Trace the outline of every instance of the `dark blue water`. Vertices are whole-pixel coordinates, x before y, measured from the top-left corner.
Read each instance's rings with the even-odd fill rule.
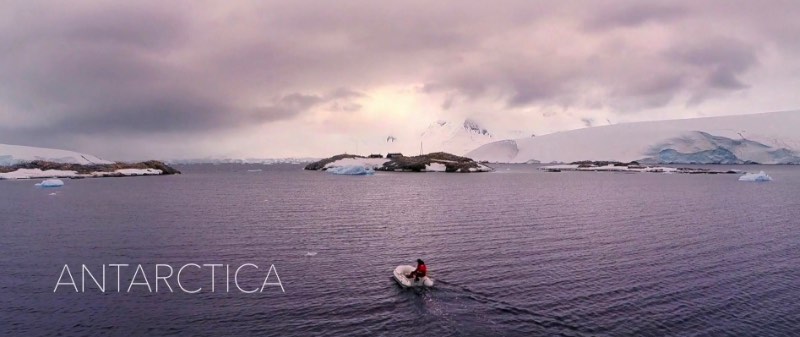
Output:
[[[625,336],[800,336],[800,167],[762,167],[776,180],[769,183],[738,182],[735,175],[690,175],[541,172],[524,165],[502,166],[493,174],[426,174],[380,173],[370,177],[350,177],[303,171],[296,165],[259,166],[263,172],[247,172],[250,166],[183,166],[184,176],[68,180],[62,189],[36,189],[33,181],[1,181],[0,190],[0,335],[173,335],[380,336],[416,335]],[[217,292],[209,292],[209,269],[193,270],[184,282],[205,288],[200,294],[152,292],[139,285],[126,292],[134,268],[123,270],[122,292],[116,293],[114,273],[109,272],[105,294],[88,282],[86,292],[78,293],[68,286],[53,291],[65,263],[80,282],[80,264],[85,264],[98,274],[102,264],[142,264],[152,283],[154,266],[159,263],[179,267],[188,263],[257,264],[262,270],[248,270],[239,280],[252,289],[261,284],[270,265],[274,265],[286,292],[272,286],[257,294],[219,291],[225,275],[217,275]],[[437,285],[429,290],[401,290],[390,277],[394,266],[411,263],[418,258],[424,258]]]

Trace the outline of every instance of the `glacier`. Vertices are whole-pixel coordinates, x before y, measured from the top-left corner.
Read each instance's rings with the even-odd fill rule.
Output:
[[[60,163],[65,163],[86,165],[99,164],[112,164],[115,162],[102,159],[92,155],[65,150],[56,149],[4,144],[0,144],[0,166],[10,166],[25,162],[39,160]]]
[[[743,164],[748,163],[771,164],[800,164],[800,118],[800,111],[786,111],[754,114],[629,123],[592,127],[549,134],[535,137],[506,140],[484,144],[465,155],[478,161],[522,163],[534,160],[544,163],[576,162],[585,160],[629,162],[634,161],[656,164]]]

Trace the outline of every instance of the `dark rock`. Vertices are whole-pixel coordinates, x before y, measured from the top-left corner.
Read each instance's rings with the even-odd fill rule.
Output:
[[[350,158],[365,158],[362,156],[347,154],[339,154],[341,155],[336,155],[332,157],[320,160],[316,162],[311,163],[305,166],[305,170],[322,170],[328,164],[337,161],[341,159]]]
[[[470,158],[458,156],[452,154],[441,152],[437,152],[423,155],[407,157],[397,153],[392,153],[387,155],[387,160],[382,167],[375,168],[379,171],[419,172],[424,171],[429,164],[436,163],[445,165],[445,172],[474,172],[469,169],[477,169],[482,166]],[[326,165],[341,159],[350,158],[363,158],[365,157],[355,155],[341,154],[309,164],[304,168],[307,170],[323,170]]]

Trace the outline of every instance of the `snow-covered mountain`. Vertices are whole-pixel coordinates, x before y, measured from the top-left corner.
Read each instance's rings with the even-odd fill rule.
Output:
[[[460,123],[440,120],[427,127],[421,134],[420,140],[422,144],[424,152],[428,153],[435,152],[446,152],[458,155],[463,155],[469,151],[479,146],[492,142],[496,140],[490,132],[471,119],[467,119]]]
[[[61,163],[72,163],[85,165],[94,164],[112,164],[115,162],[101,159],[95,156],[71,151],[57,149],[34,147],[14,145],[0,144],[0,166],[6,166],[13,165],[18,163],[36,160],[40,160]]]
[[[493,162],[521,163],[536,160],[544,163],[555,162],[571,162],[585,160],[639,161],[653,163],[718,163],[722,164],[749,163],[774,164],[791,163],[800,164],[800,111],[788,111],[743,115],[632,123],[593,127],[550,134],[536,137],[494,142],[479,147],[467,153],[466,157]]]

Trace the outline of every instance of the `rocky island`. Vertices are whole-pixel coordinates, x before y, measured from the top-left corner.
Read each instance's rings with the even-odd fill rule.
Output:
[[[132,163],[108,161],[91,155],[63,150],[12,145],[0,144],[0,180],[32,179],[41,178],[64,178],[79,179],[84,178],[164,175],[181,174],[178,170],[160,161],[152,160]]]
[[[181,172],[159,161],[154,161],[156,160],[134,163],[91,164],[87,165],[72,163],[59,163],[47,161],[37,160],[35,161],[25,162],[9,166],[0,166],[0,180],[46,178],[70,178],[74,179],[102,177],[117,177],[151,175],[165,175],[180,174]]]
[[[469,158],[442,152],[437,152],[415,156],[404,156],[400,154],[388,154],[385,159],[382,155],[373,155],[366,157],[357,155],[345,154],[338,155],[308,164],[304,169],[308,170],[318,170],[341,174],[368,174],[372,171],[409,172],[440,172],[457,173],[488,172],[494,169]]]

